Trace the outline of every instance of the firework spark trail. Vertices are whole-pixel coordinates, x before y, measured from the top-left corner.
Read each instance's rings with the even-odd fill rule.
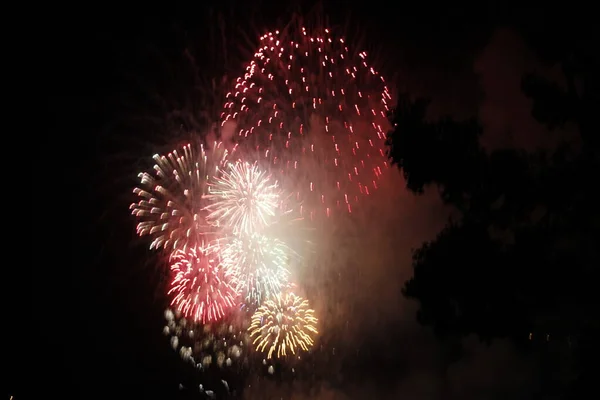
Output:
[[[185,318],[182,313],[176,310],[166,309],[165,314],[166,324],[163,329],[164,334],[170,337],[171,346],[177,351],[184,360],[189,360],[199,369],[203,369],[214,363],[219,367],[233,367],[236,363],[238,368],[241,367],[240,359],[245,358],[246,348],[251,342],[247,330],[249,317],[244,317],[243,320],[235,319],[231,321],[222,321],[216,324],[201,324]]]
[[[210,151],[201,144],[198,149],[189,144],[164,156],[155,155],[154,173],[144,172],[139,174],[140,184],[133,192],[139,197],[139,201],[130,205],[131,213],[140,220],[137,225],[138,236],[150,236],[152,240],[150,249],[183,250],[192,248],[214,233],[214,230],[206,220],[208,213],[205,209],[207,202],[205,197],[208,192],[208,181],[213,175],[217,175],[226,163],[228,152],[221,143],[216,142]]]
[[[182,312],[184,316],[203,323],[221,319],[229,309],[233,308],[236,304],[237,293],[236,289],[235,276],[226,274],[223,268],[219,263],[218,245],[208,245],[202,248],[191,248],[186,251],[176,250],[171,256],[171,270],[174,275],[168,295],[174,295],[171,305],[177,306],[177,310]]]
[[[237,292],[247,302],[258,304],[266,297],[277,294],[288,285],[290,273],[287,267],[289,261],[294,252],[282,241],[274,237],[259,232],[250,234],[232,237],[223,247],[221,254],[223,264],[227,272],[234,275],[237,283]]]
[[[288,349],[293,355],[300,349],[307,351],[314,343],[314,335],[319,334],[316,327],[317,321],[313,310],[309,308],[308,301],[292,293],[279,294],[268,300],[255,312],[251,319],[251,324],[248,330],[257,350],[263,352],[268,346],[267,358],[272,359],[274,352],[277,358],[287,355]]]
[[[366,61],[366,53],[362,52],[354,56],[346,46],[344,39],[333,39],[326,29],[311,35],[303,28],[294,33],[281,34],[277,31],[262,36],[260,47],[246,69],[245,75],[239,77],[228,94],[222,115],[222,126],[235,125],[240,145],[258,152],[281,177],[281,183],[303,202],[302,212],[312,218],[319,213],[329,216],[337,208],[350,212],[361,196],[369,194],[379,186],[377,182],[388,164],[384,149],[388,125],[387,114],[391,97],[383,79]]]
[[[205,208],[209,213],[206,219],[213,225],[230,228],[234,234],[250,235],[261,230],[273,222],[280,203],[280,190],[277,182],[271,179],[265,171],[260,170],[256,164],[238,161],[234,163],[230,163],[221,176],[215,179],[215,183],[209,185],[209,194],[205,198],[213,202]]]

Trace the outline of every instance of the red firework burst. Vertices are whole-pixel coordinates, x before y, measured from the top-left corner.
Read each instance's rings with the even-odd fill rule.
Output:
[[[259,158],[269,163],[274,173],[278,174],[282,185],[302,201],[301,212],[312,218],[319,214],[330,215],[336,208],[352,212],[352,208],[363,195],[367,195],[377,188],[377,182],[388,163],[384,148],[388,126],[387,111],[391,97],[382,76],[367,63],[365,52],[351,53],[342,38],[333,39],[327,29],[311,35],[303,28],[295,32],[272,32],[260,37],[261,44],[244,75],[237,78],[234,88],[228,93],[221,119],[225,132],[234,128],[241,147],[256,150]]]
[[[171,256],[171,270],[173,274],[169,295],[174,295],[171,304],[176,306],[178,310],[182,312],[185,317],[204,323],[221,319],[229,309],[236,304],[237,295],[232,277],[227,274],[220,264],[217,250],[215,246],[206,246],[202,247],[193,247],[186,250],[177,250]]]

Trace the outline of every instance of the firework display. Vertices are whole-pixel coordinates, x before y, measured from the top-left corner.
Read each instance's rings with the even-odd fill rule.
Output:
[[[167,323],[164,329],[174,349],[200,370],[214,364],[227,367],[242,357],[246,364],[254,353],[264,362],[272,358],[284,363],[286,358],[310,351],[318,337],[317,318],[307,299],[296,294],[303,287],[293,280],[308,270],[296,243],[303,240],[298,220],[311,225],[316,216],[329,216],[336,210],[351,213],[358,201],[378,188],[378,181],[388,166],[384,151],[390,95],[383,78],[366,62],[366,53],[354,53],[347,48],[344,39],[334,39],[326,29],[312,34],[303,29],[274,32],[263,35],[254,57],[228,94],[221,121],[224,131],[234,129],[230,151],[219,141],[208,147],[199,141],[163,155],[154,155],[154,169],[139,174],[140,185],[133,190],[138,200],[129,207],[137,220],[137,235],[150,239],[150,249],[167,251],[171,277],[167,294],[171,308],[164,313]]]
[[[317,319],[314,315],[314,311],[308,307],[308,301],[292,293],[278,294],[272,298],[267,300],[258,309],[252,317],[251,324],[248,330],[258,351],[267,351],[267,358],[287,356],[290,351],[293,355],[300,349],[307,351],[314,343],[313,337],[318,333],[316,327]]]
[[[296,220],[289,215],[294,212],[282,208],[283,193],[272,177],[256,165],[238,160],[229,162],[227,151],[208,150],[201,144],[196,147],[187,145],[164,156],[155,156],[154,176],[147,172],[140,174],[143,189],[137,187],[134,191],[142,200],[131,205],[132,214],[141,220],[136,230],[140,236],[151,236],[151,249],[169,249],[171,280],[167,295],[171,300],[171,306],[187,320],[197,324],[218,323],[231,314],[231,310],[245,309],[254,311],[265,298],[276,296],[284,289],[293,287],[288,266],[293,256],[297,255],[280,236],[292,237],[293,233],[284,234],[285,228],[294,226],[288,222]],[[213,149],[221,149],[222,145],[216,142]]]
[[[221,118],[223,126],[234,124],[240,146],[254,150],[259,159],[267,162],[287,190],[291,191],[302,204],[301,212],[312,219],[318,215],[329,215],[339,209],[349,212],[362,196],[372,193],[378,186],[378,180],[388,165],[384,149],[386,135],[388,106],[391,96],[383,78],[366,60],[366,52],[354,53],[349,50],[343,38],[334,39],[327,29],[311,34],[303,28],[296,31],[289,29],[285,32],[275,31],[262,36],[253,60],[247,65],[245,74],[237,79],[227,98]]]

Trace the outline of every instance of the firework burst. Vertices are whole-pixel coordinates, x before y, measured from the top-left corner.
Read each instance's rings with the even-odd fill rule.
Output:
[[[228,272],[234,275],[237,283],[237,292],[248,302],[259,304],[263,298],[277,294],[287,286],[290,273],[287,268],[288,263],[293,253],[289,247],[282,241],[271,236],[260,233],[252,233],[252,234],[233,237],[225,244],[221,253],[222,261]]]
[[[267,358],[287,356],[289,350],[293,355],[300,349],[307,351],[314,343],[314,337],[318,332],[316,328],[317,320],[313,310],[309,308],[308,301],[290,292],[285,294],[279,294],[268,300],[255,312],[251,319],[251,323],[248,329],[251,338],[257,350],[263,352],[267,349]]]
[[[354,54],[346,46],[343,38],[334,39],[326,29],[311,35],[303,28],[295,31],[287,30],[285,34],[277,31],[262,36],[260,46],[244,75],[239,77],[228,94],[222,115],[222,127],[234,125],[240,145],[258,151],[259,156],[269,162],[273,171],[282,177],[281,182],[303,203],[302,212],[312,218],[319,213],[329,216],[334,210],[341,209],[350,212],[361,196],[371,194],[377,187],[379,178],[388,165],[385,149],[386,132],[389,127],[387,118],[388,108],[391,97],[382,76],[366,62],[366,52]]]
[[[194,247],[213,234],[214,230],[206,220],[208,213],[205,209],[207,203],[208,181],[225,166],[228,154],[221,143],[216,143],[211,151],[200,145],[196,149],[189,144],[164,156],[155,155],[153,173],[145,172],[139,174],[140,186],[134,189],[134,193],[139,197],[139,201],[131,205],[132,214],[138,218],[137,233],[141,236],[150,236],[152,240],[150,248],[170,250],[184,250]]]
[[[206,198],[213,202],[206,208],[209,212],[207,220],[217,226],[230,228],[234,234],[250,235],[254,232],[261,230],[273,221],[280,204],[280,193],[277,182],[273,181],[265,171],[261,171],[256,164],[239,161],[235,163],[230,163],[221,176],[215,179],[215,183],[209,186],[209,194]]]
[[[226,274],[219,262],[217,246],[206,246],[202,248],[190,248],[185,251],[177,250],[171,255],[171,269],[173,277],[168,295],[174,295],[171,306],[176,306],[178,311],[182,312],[184,316],[203,323],[221,319],[225,314],[227,310],[235,306],[237,294],[234,276]]]

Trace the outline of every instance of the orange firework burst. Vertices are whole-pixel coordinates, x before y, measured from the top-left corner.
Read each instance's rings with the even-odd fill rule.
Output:
[[[313,338],[318,332],[316,328],[317,320],[313,310],[309,308],[308,301],[292,293],[279,294],[268,300],[255,312],[251,319],[251,324],[249,328],[250,336],[258,351],[265,351],[268,346],[267,358],[272,358],[273,354],[277,357],[286,356],[288,349],[294,355],[299,348],[306,351],[315,343]]]
[[[206,246],[199,248],[190,248],[186,251],[178,250],[171,255],[171,269],[174,275],[168,295],[175,295],[170,305],[176,305],[178,310],[182,312],[184,316],[203,323],[218,320],[224,316],[226,311],[236,305],[237,292],[232,277],[225,273],[219,262],[216,246]]]
[[[234,125],[241,146],[246,146],[246,150],[257,150],[260,158],[269,162],[273,171],[280,174],[279,181],[303,203],[301,211],[312,218],[319,212],[329,216],[333,210],[342,209],[350,212],[361,196],[369,194],[378,187],[377,181],[388,164],[384,149],[388,125],[387,112],[391,97],[382,76],[367,63],[365,52],[351,53],[342,38],[334,39],[327,29],[310,34],[303,28],[295,31],[287,30],[285,34],[278,31],[262,35],[260,46],[244,75],[237,79],[233,88],[228,94],[222,115],[222,125]]]

